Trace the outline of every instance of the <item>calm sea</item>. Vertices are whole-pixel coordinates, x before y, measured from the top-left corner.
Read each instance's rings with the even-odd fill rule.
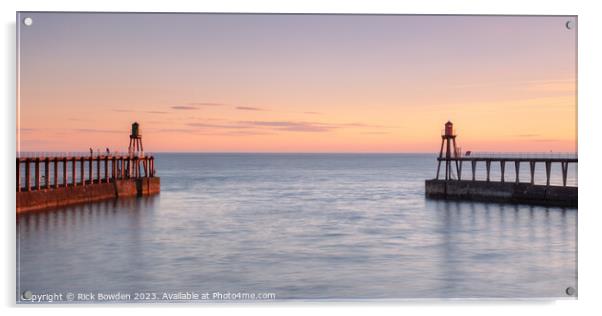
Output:
[[[29,290],[35,293],[64,292],[174,292],[183,291],[233,293],[274,293],[277,299],[469,298],[488,297],[566,297],[565,288],[577,286],[577,210],[552,207],[429,200],[424,198],[424,180],[434,177],[436,164],[434,155],[400,154],[157,154],[156,165],[163,192],[153,197],[124,199],[62,208],[48,212],[21,215],[17,219],[17,294]],[[553,183],[560,183],[558,170],[554,170]],[[574,185],[576,170],[569,170],[572,176],[569,182]],[[538,169],[538,181],[543,182],[543,170]],[[529,179],[525,165],[524,180]]]

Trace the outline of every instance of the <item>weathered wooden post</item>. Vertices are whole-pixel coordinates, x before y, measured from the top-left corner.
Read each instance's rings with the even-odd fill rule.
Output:
[[[515,163],[515,172],[516,178],[515,182],[518,183],[519,183],[519,176],[520,162],[521,161],[517,160],[513,163]]]
[[[112,177],[113,181],[116,179],[116,163],[117,161],[115,156],[113,156],[111,160]]]
[[[567,176],[568,162],[562,162],[561,165],[562,170],[563,186],[566,186],[567,180]]]
[[[125,175],[125,164],[124,157],[122,156],[120,157],[119,158],[119,166],[120,164],[119,177],[120,179],[124,179]]]
[[[63,184],[66,188],[67,186],[67,158],[65,157],[64,156],[62,161],[63,163]]]
[[[547,160],[549,161],[545,161],[546,175],[546,186],[549,186],[550,184],[550,179],[551,165],[551,161]]]
[[[54,187],[55,189],[58,188],[58,157],[54,157],[53,161],[54,163],[53,169],[54,181]]]
[[[80,169],[81,185],[85,185],[86,184],[85,177],[85,160],[83,156],[81,157],[80,158]]]
[[[107,183],[109,182],[108,173],[108,156],[105,156],[104,159],[104,177],[105,183]]]
[[[97,183],[101,183],[101,179],[100,164],[100,156],[97,156],[96,158],[97,174]]]
[[[72,169],[72,185],[74,188],[77,184],[77,179],[76,174],[77,176],[76,169],[76,158],[74,155],[71,159]]]
[[[489,160],[486,160],[486,181],[489,182],[490,180],[490,170],[491,160],[487,159]]]
[[[143,163],[144,171],[144,177],[148,177],[148,161],[147,157],[144,157]]]
[[[133,170],[132,169],[132,157],[128,157],[127,160],[127,177],[130,178],[132,177]]]
[[[471,162],[472,168],[472,181],[476,181],[476,166],[477,162],[476,160],[472,160]]]
[[[49,189],[49,180],[50,182],[49,175],[50,175],[49,170],[49,159],[47,156],[44,160],[44,167],[45,173],[44,171],[45,181],[45,188],[48,189]]]
[[[530,177],[531,175],[530,182],[532,184],[534,184],[534,180],[535,166],[536,162],[534,161],[529,161],[530,167]]]
[[[89,183],[92,184],[93,184],[93,159],[92,154],[89,158]]]
[[[30,182],[30,158],[26,158],[25,163],[25,191],[30,191],[31,187]]]
[[[133,176],[134,178],[138,178],[138,157],[134,157],[132,163],[132,167],[134,168],[134,172]]]
[[[37,157],[35,159],[35,181],[35,186],[36,190],[40,190],[40,159],[41,158]]]
[[[16,159],[16,191],[19,192],[20,192],[21,185],[20,172],[20,166],[21,164],[20,159],[18,156]]]
[[[505,182],[505,160],[500,160],[501,176],[501,182]]]

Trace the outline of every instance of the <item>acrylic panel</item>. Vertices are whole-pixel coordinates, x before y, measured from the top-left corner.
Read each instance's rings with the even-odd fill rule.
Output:
[[[17,303],[93,303],[178,302],[185,303],[437,299],[575,299],[577,295],[577,16],[147,13],[17,12],[17,254]]]

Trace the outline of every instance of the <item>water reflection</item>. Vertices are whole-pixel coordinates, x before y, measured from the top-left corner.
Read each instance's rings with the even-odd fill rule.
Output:
[[[29,290],[46,290],[49,284],[58,284],[58,288],[71,289],[89,289],[90,284],[78,285],[77,275],[83,276],[91,272],[98,273],[105,262],[119,260],[124,270],[135,266],[139,260],[142,240],[140,236],[146,222],[152,221],[159,196],[148,197],[116,199],[87,204],[76,205],[48,211],[28,213],[17,216],[18,266],[21,275],[17,285],[17,291],[24,282]],[[94,279],[107,277],[101,274],[93,277]]]
[[[571,234],[566,233],[576,224],[576,209],[570,209],[504,204],[450,201],[427,201],[435,210],[441,240],[439,268],[439,277],[442,281],[441,296],[448,297],[462,293],[463,297],[485,297],[492,287],[496,288],[499,295],[509,297],[526,296],[520,293],[532,293],[536,287],[546,288],[549,297],[562,296],[563,284],[570,287],[577,283],[575,270],[576,256],[574,252],[576,241],[575,231]]]
[[[277,155],[168,155],[157,160],[162,176],[162,191],[159,196],[116,200],[62,208],[49,212],[26,214],[17,218],[19,289],[66,291],[117,291],[170,290],[275,292],[278,298],[316,299],[321,298],[505,297],[559,297],[566,286],[576,286],[576,210],[523,205],[431,200],[424,199],[423,179],[432,175],[432,164],[422,156],[391,155],[357,156],[352,155],[296,157]]]
[[[24,234],[28,237],[40,236],[47,232],[56,230],[67,231],[76,227],[80,228],[95,223],[101,222],[110,216],[117,216],[121,218],[125,217],[130,219],[133,225],[138,221],[140,212],[146,212],[145,217],[153,212],[155,202],[160,196],[147,196],[138,198],[128,198],[114,199],[85,204],[80,204],[36,212],[29,212],[17,215],[18,234]]]

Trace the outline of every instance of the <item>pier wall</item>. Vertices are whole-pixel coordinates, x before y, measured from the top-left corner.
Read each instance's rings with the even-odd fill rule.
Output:
[[[451,180],[440,180],[434,179],[425,181],[425,196],[433,198],[439,198],[496,202],[521,203],[554,206],[577,207],[578,201],[578,187],[537,185],[527,183],[483,181]]]
[[[107,183],[97,183],[88,185],[70,186],[37,190],[17,192],[16,201],[17,213],[39,210],[64,206],[68,205],[92,202],[123,197],[141,196],[158,194],[160,191],[160,177],[145,177],[147,178],[125,179],[114,179]]]

